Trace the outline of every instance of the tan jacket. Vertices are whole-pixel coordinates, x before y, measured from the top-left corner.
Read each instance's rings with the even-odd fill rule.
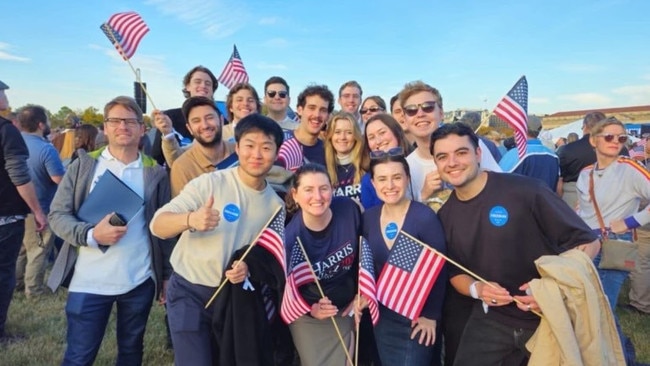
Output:
[[[530,282],[532,292],[544,315],[537,330],[526,345],[531,354],[529,366],[585,365],[625,365],[621,343],[615,325],[614,319],[600,282],[597,271],[591,259],[584,252],[574,249],[557,256],[541,256],[535,263],[542,279],[535,279]]]

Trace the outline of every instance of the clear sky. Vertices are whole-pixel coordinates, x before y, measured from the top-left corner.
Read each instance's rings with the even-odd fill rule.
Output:
[[[4,1],[0,45],[0,79],[12,88],[6,93],[13,108],[29,103],[41,104],[54,113],[63,105],[82,110],[91,105],[100,109],[114,96],[133,93],[134,75],[98,27],[116,12],[138,11],[150,28],[130,62],[140,70],[156,106],[161,109],[176,108],[182,104],[182,77],[193,66],[201,64],[209,68],[218,76],[236,44],[253,85],[262,93],[264,81],[275,74],[284,77],[290,85],[294,109],[298,93],[310,83],[326,84],[336,94],[342,82],[355,79],[363,86],[364,96],[379,95],[387,99],[399,91],[405,82],[420,79],[441,90],[445,111],[461,108],[492,109],[522,75],[526,75],[529,83],[529,112],[539,114],[570,110],[650,104],[650,1],[617,0],[477,1],[464,0],[442,1],[383,1],[244,0],[46,1]],[[222,85],[214,97],[223,100],[228,90]]]

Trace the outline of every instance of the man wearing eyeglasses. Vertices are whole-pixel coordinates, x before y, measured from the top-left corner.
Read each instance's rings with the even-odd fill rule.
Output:
[[[362,131],[364,131],[362,119],[359,110],[363,94],[362,89],[359,83],[353,80],[344,83],[339,89],[339,94],[338,103],[340,106],[342,111],[347,112],[353,115],[356,119]]]
[[[145,327],[154,297],[165,298],[164,286],[172,271],[168,261],[174,243],[151,236],[147,226],[155,211],[170,200],[170,190],[167,172],[151,158],[140,153],[137,145],[144,132],[143,113],[133,98],[121,96],[110,101],[104,108],[105,131],[108,141],[108,147],[87,154],[83,153],[70,165],[53,200],[49,217],[53,231],[65,240],[47,284],[54,292],[60,285],[67,285],[69,292],[66,306],[67,328],[67,347],[62,363],[66,365],[88,365],[93,363],[98,352],[113,305],[117,303],[117,326],[118,352],[115,358],[117,364],[141,365]],[[125,224],[116,223],[111,211],[97,223],[81,221],[77,215],[82,205],[93,192],[101,176],[111,173],[143,200],[143,207]]]
[[[556,191],[571,208],[575,208],[578,201],[576,183],[582,169],[596,162],[596,154],[593,147],[590,143],[590,131],[597,122],[606,118],[605,114],[599,111],[596,111],[586,114],[583,120],[583,137],[577,141],[565,145],[557,151],[559,157],[561,178]],[[629,156],[628,151],[624,146],[620,155]]]
[[[290,104],[289,87],[285,79],[278,76],[274,76],[265,81],[264,104],[267,110],[267,116],[277,122],[283,130],[294,130],[299,126],[298,122],[288,117],[287,111]]]

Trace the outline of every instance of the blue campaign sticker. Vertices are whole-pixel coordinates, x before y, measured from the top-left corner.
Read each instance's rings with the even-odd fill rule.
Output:
[[[489,219],[491,223],[495,226],[499,227],[503,226],[507,223],[509,218],[509,214],[507,210],[502,206],[494,206],[489,213]]]
[[[229,222],[233,222],[239,219],[241,213],[239,208],[237,205],[230,203],[225,206],[223,210],[223,217]]]
[[[391,240],[394,239],[397,235],[398,231],[398,227],[396,223],[395,222],[391,222],[387,224],[385,228],[385,234],[387,238]]]

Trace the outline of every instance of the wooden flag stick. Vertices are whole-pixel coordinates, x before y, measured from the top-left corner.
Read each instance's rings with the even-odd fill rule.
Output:
[[[282,208],[282,206],[280,206],[271,217],[261,230],[248,248],[240,258],[232,269],[236,269],[249,253],[251,250],[257,243],[259,239],[268,226]],[[217,289],[207,303],[204,308],[207,309],[211,304],[229,280],[226,276],[226,278]]]
[[[297,242],[303,254],[311,272],[320,294],[323,299],[325,296],[324,292],[320,284],[310,261],[305,250],[300,238],[297,236]],[[355,365],[354,364],[346,346],[339,328],[334,318],[335,317],[330,317],[331,320],[345,353],[347,359],[350,365]]]
[[[478,280],[486,285],[498,290],[498,287],[483,278],[460,264],[441,253],[435,249],[417,239],[404,231],[401,231],[404,235],[411,239],[422,246],[426,249],[432,251],[460,269]],[[543,315],[537,311],[531,309],[530,311],[540,317],[543,317]],[[518,300],[513,297],[513,301],[521,305],[527,305],[522,302]]]
[[[360,327],[361,315],[359,318],[359,322],[355,322],[356,332],[355,339],[355,353],[354,366],[358,366],[359,341],[359,335]],[[359,288],[357,292],[356,307],[359,308],[360,306],[360,293]],[[356,317],[356,313],[355,311],[355,315]]]
[[[129,58],[126,55],[120,44],[116,39],[112,31],[112,27],[108,26],[111,28],[111,32],[107,32],[110,36],[114,45],[118,48],[118,51],[122,57],[126,60],[131,69],[136,77],[136,80],[139,84],[142,90],[145,94],[151,105],[153,109],[157,109],[151,97],[146,88],[140,79],[136,70],[131,63]]]

